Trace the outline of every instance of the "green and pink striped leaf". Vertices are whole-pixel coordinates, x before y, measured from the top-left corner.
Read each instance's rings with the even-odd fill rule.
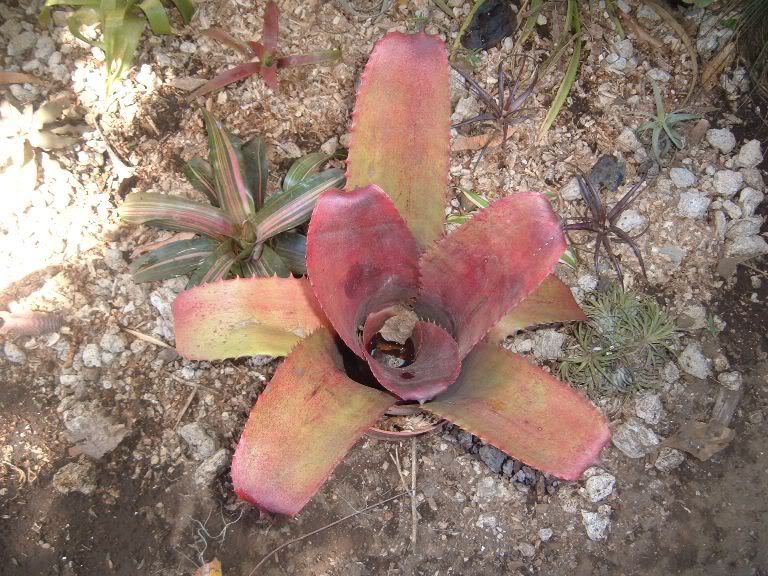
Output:
[[[457,230],[430,248],[422,257],[420,263],[421,285],[417,310],[445,326],[458,342],[461,357],[465,356],[505,314],[531,294],[553,270],[566,246],[559,219],[544,196],[537,193],[518,193],[499,200],[480,212]]]
[[[235,490],[240,497],[267,511],[291,515],[297,514],[319,489],[354,444],[396,400],[391,395],[360,385],[347,377],[332,334],[328,330],[320,329],[307,338],[289,354],[255,404],[241,436],[232,461],[232,476]]]
[[[207,238],[195,238],[172,242],[145,254],[133,261],[129,269],[135,282],[140,283],[161,280],[191,274],[213,253],[217,246],[216,242]]]
[[[214,182],[211,168],[209,163],[200,157],[194,157],[184,166],[184,173],[187,179],[195,189],[205,194],[212,206],[219,207],[219,201]]]
[[[215,360],[263,354],[278,356],[287,354],[297,342],[318,328],[329,325],[306,279],[270,277],[264,278],[234,279],[198,287],[184,292],[177,297],[172,306],[176,337],[176,349],[185,357],[198,360]]]
[[[201,204],[185,198],[156,193],[147,193],[142,192],[129,194],[118,210],[120,216],[123,221],[130,224],[143,224],[171,230],[195,232],[219,239],[237,236],[237,230],[233,222],[226,213],[217,208]]]
[[[606,420],[589,401],[567,385],[555,379],[548,373],[529,363],[522,357],[496,346],[481,343],[464,359],[460,376],[454,385],[432,402],[425,404],[424,408],[441,417],[446,418],[511,456],[535,468],[568,480],[577,480],[586,468],[596,462],[603,447],[611,437]]]
[[[276,235],[301,225],[309,219],[320,195],[327,190],[344,186],[344,175],[342,171],[335,168],[331,168],[313,176],[310,176],[294,186],[271,196],[254,218],[256,226],[258,241],[263,242]]]
[[[322,152],[314,152],[304,156],[293,162],[283,179],[282,185],[282,189],[288,191],[311,175],[316,174],[323,165],[330,160],[330,156]]]
[[[187,285],[187,288],[203,285],[222,280],[226,278],[237,259],[236,255],[233,251],[233,245],[231,240],[227,240],[221,244],[205,259],[191,276]]]
[[[239,145],[209,112],[203,110],[204,117],[209,139],[209,154],[214,180],[220,201],[221,208],[229,214],[237,225],[241,225],[255,212],[254,201],[244,176],[242,152]]]
[[[265,244],[261,246],[261,251],[258,258],[248,263],[253,271],[253,276],[266,278],[276,276],[286,278],[291,276],[291,271],[283,259],[268,245]]]
[[[449,80],[447,54],[443,41],[437,37],[421,33],[410,35],[394,32],[388,34],[374,46],[363,74],[353,117],[347,175],[349,190],[375,184],[387,192],[423,250],[442,236],[444,231],[444,208],[448,177],[450,114]]]
[[[286,232],[277,236],[271,241],[273,249],[283,260],[293,274],[306,275],[307,271],[306,264],[306,237],[301,234],[293,232]]]
[[[263,205],[267,195],[268,171],[267,150],[265,141],[259,136],[255,136],[242,147],[242,153],[244,161],[246,177],[249,189],[253,197],[254,205],[256,210],[260,209]]]
[[[586,316],[574,298],[569,288],[556,276],[550,275],[526,298],[501,319],[487,335],[486,340],[491,343],[498,344],[518,331],[535,325],[587,320]]]

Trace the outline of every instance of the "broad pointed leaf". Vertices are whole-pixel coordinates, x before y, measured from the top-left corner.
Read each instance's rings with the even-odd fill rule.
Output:
[[[349,190],[375,183],[388,193],[423,249],[443,235],[445,194],[447,187],[449,152],[450,107],[447,53],[443,42],[437,37],[421,33],[410,35],[394,32],[388,34],[376,44],[363,74],[354,112],[347,176]]]
[[[122,8],[103,11],[103,19],[102,26],[105,57],[107,64],[107,71],[106,92],[110,95],[113,82],[120,79],[124,73],[131,68],[138,46],[140,38],[146,26],[146,21],[140,17],[129,13],[125,14]]]
[[[263,205],[267,194],[268,172],[268,168],[266,144],[260,136],[255,136],[242,147],[242,151],[245,167],[245,171],[248,187],[252,195],[256,210],[260,209]]]
[[[488,334],[487,340],[492,343],[499,343],[519,330],[532,326],[549,323],[587,320],[586,316],[573,297],[570,289],[556,276],[550,275],[526,298],[501,319]]]
[[[143,255],[132,262],[130,268],[134,281],[138,283],[160,280],[191,274],[216,249],[217,243],[207,238],[195,238],[172,242]]]
[[[275,237],[272,241],[272,246],[275,251],[283,260],[293,274],[306,275],[307,271],[306,266],[306,244],[307,240],[305,236],[301,234],[293,232],[285,232]]]
[[[396,400],[392,396],[354,382],[345,375],[333,335],[322,328],[310,336],[289,354],[257,401],[243,431],[232,461],[232,476],[235,490],[239,496],[270,512],[294,515],[299,512],[318,490],[352,446]]]
[[[341,50],[337,49],[327,50],[316,51],[308,54],[287,56],[279,57],[276,63],[278,68],[284,68],[308,65],[325,64],[329,64],[338,60],[341,58]]]
[[[571,388],[519,356],[496,346],[481,343],[465,358],[459,378],[446,392],[423,407],[439,416],[446,418],[512,456],[535,468],[568,480],[577,480],[584,470],[596,461],[602,448],[609,441],[610,433],[605,419],[589,401]]]
[[[456,380],[461,368],[457,345],[453,338],[442,328],[429,322],[420,321],[415,324],[410,339],[414,346],[413,361],[404,366],[393,366],[374,357],[369,350],[367,344],[364,348],[365,356],[372,373],[380,384],[404,400],[417,400],[421,402],[431,399],[442,392]],[[385,310],[368,316],[363,331],[363,343],[370,342],[392,313]]]
[[[481,211],[460,228],[428,250],[420,260],[421,287],[417,309],[440,323],[452,333],[458,342],[461,357],[465,356],[505,314],[531,294],[551,272],[567,246],[557,217],[545,196],[535,193],[517,193],[498,201]]]
[[[262,354],[278,356],[287,354],[297,342],[318,328],[328,324],[306,279],[272,277],[268,278],[235,279],[195,288],[179,295],[173,304],[177,351],[189,359],[212,360]]]
[[[174,4],[181,14],[184,21],[188,24],[191,20],[194,14],[195,9],[193,4],[191,0],[173,0]]]
[[[271,89],[276,92],[278,90],[277,71],[277,64],[273,63],[272,65],[268,66],[262,66],[259,73],[262,78],[267,86]]]
[[[289,190],[301,182],[309,176],[316,173],[331,157],[323,152],[315,152],[306,155],[294,162],[290,167],[283,180],[282,185],[283,190]]]
[[[204,117],[209,139],[209,154],[216,188],[220,201],[221,208],[230,215],[236,224],[240,225],[255,213],[254,202],[241,169],[242,164],[242,153],[238,144],[209,112],[203,110]]]
[[[341,338],[359,357],[364,357],[364,346],[358,335],[358,327],[363,325],[369,314],[380,311],[396,304],[405,303],[416,295],[418,272],[418,249],[413,236],[385,192],[374,185],[349,192],[331,190],[325,193],[318,202],[309,225],[307,256],[308,273],[319,302]]]
[[[187,179],[194,188],[204,194],[213,206],[218,207],[219,201],[214,182],[210,164],[200,157],[194,157],[184,166],[184,173]]]
[[[156,34],[171,34],[172,30],[166,9],[160,0],[144,0],[137,5],[144,13],[152,31]]]
[[[196,232],[220,239],[237,236],[236,227],[230,218],[220,209],[204,205],[185,198],[156,193],[134,193],[127,196],[125,200],[118,210],[120,217],[126,222],[132,224],[143,224],[171,230]]]
[[[307,221],[310,217],[319,197],[327,190],[343,186],[344,176],[341,170],[332,168],[314,176],[310,176],[290,189],[271,196],[253,219],[257,225],[257,235],[258,241],[264,241],[282,232],[296,227]]]
[[[236,66],[225,71],[193,91],[188,98],[193,99],[197,97],[202,96],[228,85],[239,81],[261,72],[262,66],[259,62],[248,62]]]
[[[237,255],[233,252],[232,241],[230,240],[222,243],[205,259],[191,276],[186,287],[190,288],[215,282],[225,279],[233,265],[237,259]]]
[[[84,7],[77,10],[68,18],[67,23],[70,33],[75,37],[89,45],[104,48],[104,43],[97,41],[82,34],[81,30],[83,26],[91,26],[99,21],[99,12],[89,4],[85,4]]]
[[[265,8],[261,42],[267,52],[274,53],[278,46],[279,30],[279,12],[275,1],[269,0]]]

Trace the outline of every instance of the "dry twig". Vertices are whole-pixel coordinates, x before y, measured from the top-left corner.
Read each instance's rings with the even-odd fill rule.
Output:
[[[416,437],[412,437],[411,441],[411,503],[412,523],[411,542],[414,551],[416,546],[417,533],[418,517],[416,495],[416,480],[417,466],[416,462],[417,452],[417,448]]]
[[[396,495],[380,501],[360,510],[343,517],[320,528],[316,529],[284,543],[272,550],[259,561],[249,574],[248,576],[253,576],[260,567],[271,557],[287,546],[298,542],[339,524],[349,519],[367,511],[409,494],[407,490]]]

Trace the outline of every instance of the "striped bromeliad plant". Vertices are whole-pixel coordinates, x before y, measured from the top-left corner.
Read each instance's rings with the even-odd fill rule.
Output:
[[[449,90],[447,54],[442,40],[425,34],[390,33],[375,46],[364,73],[355,109],[346,190],[329,190],[320,197],[310,220],[307,244],[307,278],[262,278],[214,283],[182,293],[173,304],[178,351],[190,358],[211,360],[257,354],[288,355],[253,408],[233,458],[232,475],[237,494],[265,510],[294,515],[303,508],[356,441],[393,405],[417,401],[423,410],[456,423],[525,463],[565,479],[576,479],[598,456],[610,433],[604,418],[582,395],[523,358],[492,343],[488,332],[504,333],[534,324],[585,319],[566,286],[551,274],[566,245],[558,218],[543,195],[527,192],[514,194],[488,206],[447,237],[443,227],[449,156]],[[367,369],[369,386],[352,379],[344,367],[353,353]]]
[[[337,167],[319,171],[331,158],[320,151],[306,155],[292,165],[283,179],[281,189],[267,196],[268,170],[264,140],[256,136],[243,145],[209,113],[203,111],[209,139],[209,161],[196,156],[185,167],[185,175],[192,185],[206,196],[210,205],[177,196],[155,193],[136,193],[129,195],[119,209],[120,217],[128,224],[144,224],[165,229],[195,233],[195,237],[169,243],[142,255],[130,265],[135,282],[145,282],[190,275],[188,288],[233,276],[246,277],[286,277],[306,274],[306,237],[294,230],[309,219],[318,197],[326,190],[344,185],[344,173]]]

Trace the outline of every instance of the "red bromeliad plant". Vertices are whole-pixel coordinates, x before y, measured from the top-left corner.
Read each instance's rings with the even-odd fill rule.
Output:
[[[415,400],[431,414],[450,420],[524,462],[562,478],[576,479],[597,457],[610,435],[604,418],[584,397],[521,357],[482,339],[496,326],[502,333],[534,324],[585,318],[567,289],[551,272],[566,246],[559,220],[543,195],[522,192],[497,201],[449,236],[443,237],[443,204],[448,172],[449,124],[448,60],[443,42],[433,36],[391,33],[376,45],[364,73],[355,111],[347,177],[349,191],[331,190],[321,195],[310,222],[307,253],[308,280],[274,278],[230,281],[199,287],[180,295],[174,304],[178,350],[187,357],[209,360],[255,354],[289,354],[253,407],[233,460],[232,474],[237,494],[266,510],[294,515],[306,504],[355,442],[393,405]],[[344,348],[362,361],[376,387],[355,382],[345,369]]]
[[[193,99],[254,75],[260,75],[269,88],[276,91],[278,88],[277,71],[284,68],[329,63],[338,60],[341,55],[340,50],[322,50],[303,55],[281,56],[278,52],[279,22],[279,13],[276,3],[270,0],[265,8],[261,42],[257,41],[241,42],[222,29],[212,28],[203,32],[208,36],[239,52],[249,61],[225,71],[194,91],[189,97]]]

